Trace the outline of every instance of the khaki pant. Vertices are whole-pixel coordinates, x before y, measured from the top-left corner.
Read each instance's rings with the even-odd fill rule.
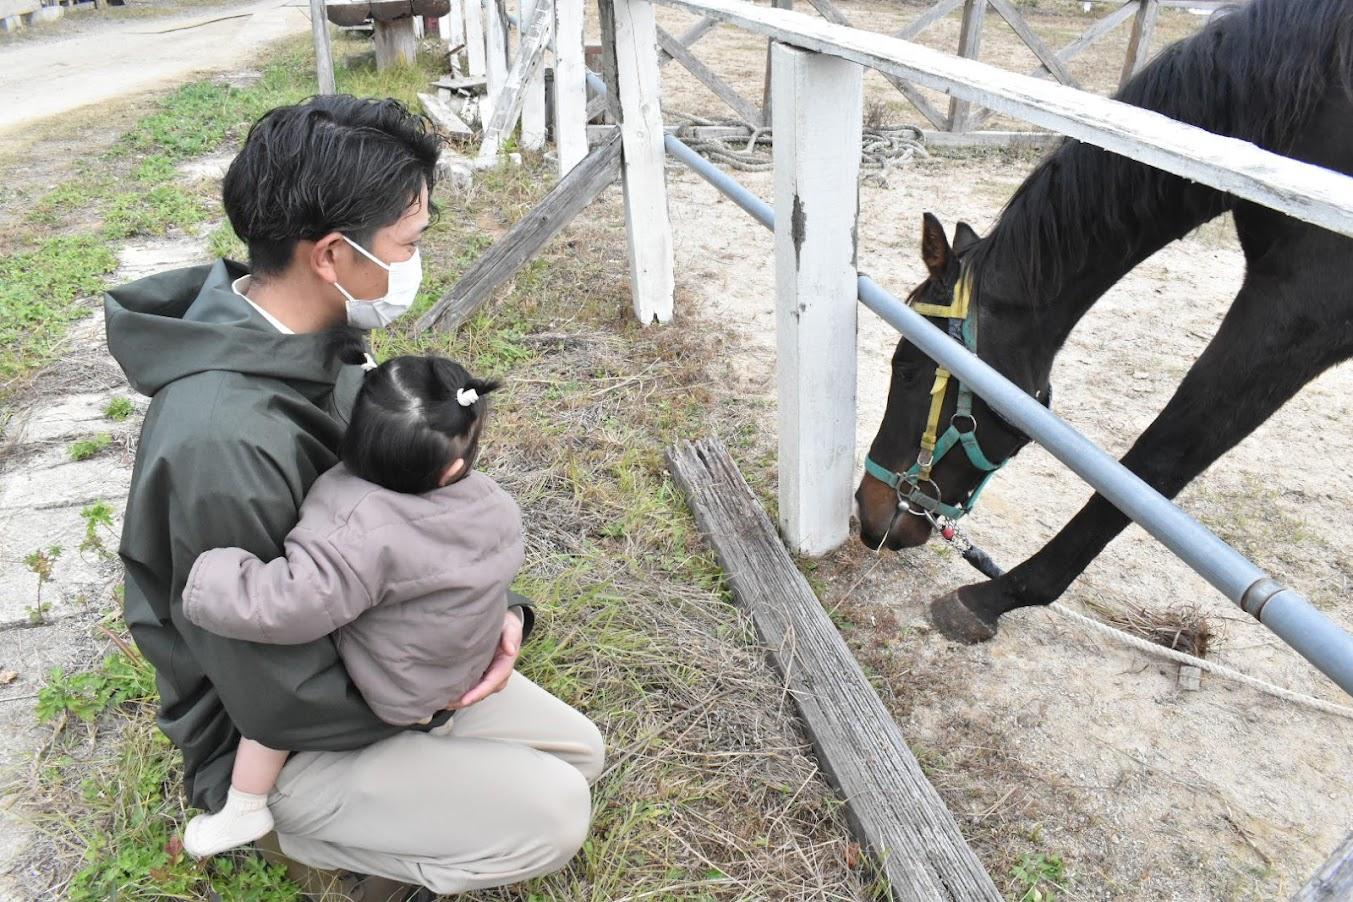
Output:
[[[589,786],[602,771],[604,753],[599,730],[583,715],[516,673],[501,692],[455,714],[446,736],[409,731],[363,749],[344,752],[300,752],[288,761],[269,800],[282,852],[311,867],[354,871],[422,885],[442,894],[505,885],[559,869],[577,852],[587,835],[591,810]]]

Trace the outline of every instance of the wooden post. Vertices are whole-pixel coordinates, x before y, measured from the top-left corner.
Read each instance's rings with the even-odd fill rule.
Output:
[[[1119,87],[1125,85],[1140,69],[1150,57],[1150,46],[1158,10],[1158,0],[1138,0],[1139,4],[1134,20]]]
[[[587,155],[586,116],[587,96],[584,51],[584,11],[583,0],[553,0],[556,23],[554,38],[555,63],[554,86],[554,131],[560,178],[565,176]]]
[[[482,0],[464,0],[464,22],[467,74],[472,77],[482,77],[486,75],[486,50],[483,23],[483,9]],[[486,118],[481,110],[481,120]]]
[[[501,0],[483,0],[485,13],[484,19],[486,58],[486,91],[481,106],[481,122],[487,124],[492,118],[492,114],[498,103],[500,93],[506,80],[507,68],[507,21]]]
[[[543,67],[538,67],[526,85],[521,115],[521,144],[524,149],[539,150],[544,147],[546,135],[545,84]],[[543,17],[546,22],[546,47],[552,33],[554,19],[551,0],[520,0],[521,19],[519,33],[519,54],[522,43],[536,17]]]
[[[479,162],[490,164],[496,159],[504,141],[512,132],[519,116],[524,115],[524,105],[533,77],[541,70],[552,19],[542,9],[541,14],[535,17],[526,31],[522,32],[517,55],[508,71],[501,91],[495,100],[493,115],[485,125],[483,141],[479,154]]]
[[[658,55],[654,9],[650,0],[597,0],[603,25],[602,39],[608,88],[618,101],[623,150],[622,169],[633,305],[640,323],[669,322],[673,313],[674,285],[674,255],[665,181],[664,129],[661,115]]]
[[[464,55],[464,46],[465,42],[463,0],[451,0],[451,6],[447,15],[440,17],[438,21],[439,35],[451,53],[450,67],[452,76],[465,74]]]
[[[416,36],[413,17],[406,17],[385,21],[375,19],[373,29],[376,62],[378,71],[382,71],[396,65],[413,65],[416,61],[418,41]]]
[[[862,67],[853,62],[776,43],[773,49],[773,125],[775,137],[775,242],[779,409],[779,519],[786,542],[799,554],[821,555],[840,545],[849,535],[856,423],[856,237],[862,118]]]
[[[763,86],[763,125],[770,125],[772,117],[772,85],[773,49],[775,42],[768,39]],[[789,10],[793,10],[793,0],[773,0],[773,8]]]
[[[987,4],[986,0],[965,0],[958,54],[962,57],[975,60],[979,59],[982,30]],[[950,131],[961,132],[968,130],[971,105],[966,101],[951,98],[950,109]]]
[[[1353,832],[1350,832],[1323,866],[1293,898],[1291,902],[1336,902],[1353,898]]]
[[[335,94],[336,86],[332,60],[327,18],[324,6],[324,0],[309,0],[310,15],[315,53],[318,88],[321,95]]]

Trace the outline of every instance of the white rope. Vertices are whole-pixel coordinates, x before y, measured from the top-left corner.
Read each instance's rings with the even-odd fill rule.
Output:
[[[1271,696],[1289,701],[1321,712],[1348,719],[1353,720],[1353,708],[1339,705],[1274,685],[1223,665],[1167,648],[1128,633],[1054,602],[1048,607],[1058,614],[1111,637],[1124,644],[1143,652],[1195,667],[1241,684],[1249,686]]]

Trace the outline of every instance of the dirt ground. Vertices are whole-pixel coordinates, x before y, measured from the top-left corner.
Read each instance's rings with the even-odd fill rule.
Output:
[[[1180,690],[1176,666],[1130,651],[1046,610],[1008,615],[996,641],[968,649],[930,631],[923,614],[928,600],[975,577],[963,562],[934,546],[876,556],[854,541],[817,565],[824,601],[856,626],[846,631],[862,660],[875,674],[902,727],[999,885],[1018,899],[1010,869],[1026,854],[1056,855],[1066,861],[1068,899],[1271,899],[1285,897],[1302,885],[1353,825],[1353,786],[1344,778],[1353,749],[1353,722],[1319,714],[1205,674],[1200,692]],[[1182,505],[1279,579],[1291,582],[1345,628],[1353,627],[1353,613],[1343,602],[1353,570],[1343,538],[1353,527],[1353,485],[1343,463],[1353,451],[1353,366],[1327,373],[1181,495]],[[1215,329],[1240,284],[1244,261],[1228,223],[1220,220],[1155,255],[1106,295],[1071,337],[1054,370],[1058,413],[1110,452],[1119,455],[1154,416]],[[766,454],[773,454],[775,427],[775,337],[770,235],[696,177],[679,166],[668,170],[679,279],[677,313],[723,343],[726,372],[717,375],[729,403],[758,410]],[[861,185],[860,267],[898,295],[924,278],[918,251],[921,213],[932,210],[951,229],[960,217],[984,232],[1037,158],[1028,154],[968,153],[915,161],[880,184]],[[1279,685],[1344,703],[1338,689],[1134,526],[1108,549],[1062,600],[1068,604],[1132,602],[1155,610],[1196,605],[1219,634],[1211,658]],[[1007,568],[1039,548],[1089,497],[1088,489],[1040,448],[1030,447],[993,482],[967,526],[973,537]],[[895,331],[864,309],[860,310],[857,467],[881,420]],[[699,44],[699,54],[751,95],[758,97],[765,42],[723,27]],[[718,117],[727,115],[710,94],[671,64],[663,72],[664,109]],[[1086,86],[1105,90],[1116,82],[1126,35],[1121,29],[1071,67]],[[987,24],[983,57],[1022,72],[1030,66],[1012,36],[994,17]],[[842,9],[874,30],[897,28],[921,8],[848,1]],[[1056,47],[1084,28],[1087,16],[1032,12],[1029,21]],[[1199,18],[1165,9],[1156,45],[1197,28]],[[870,72],[866,98],[884,100],[906,122],[901,96]],[[927,43],[952,50],[958,37],[956,15],[927,33]],[[740,180],[764,199],[773,195],[770,173],[738,173]],[[658,17],[675,33],[689,20],[663,10]]]

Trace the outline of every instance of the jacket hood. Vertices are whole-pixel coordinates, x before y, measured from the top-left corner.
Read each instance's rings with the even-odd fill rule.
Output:
[[[327,333],[295,335],[281,334],[248,303],[233,292],[232,282],[249,271],[233,261],[219,260],[215,263],[152,275],[105,293],[106,330],[109,349],[135,390],[150,397],[172,381],[206,371],[228,371],[280,379],[290,382],[334,383],[342,366],[332,350],[333,338]]]

